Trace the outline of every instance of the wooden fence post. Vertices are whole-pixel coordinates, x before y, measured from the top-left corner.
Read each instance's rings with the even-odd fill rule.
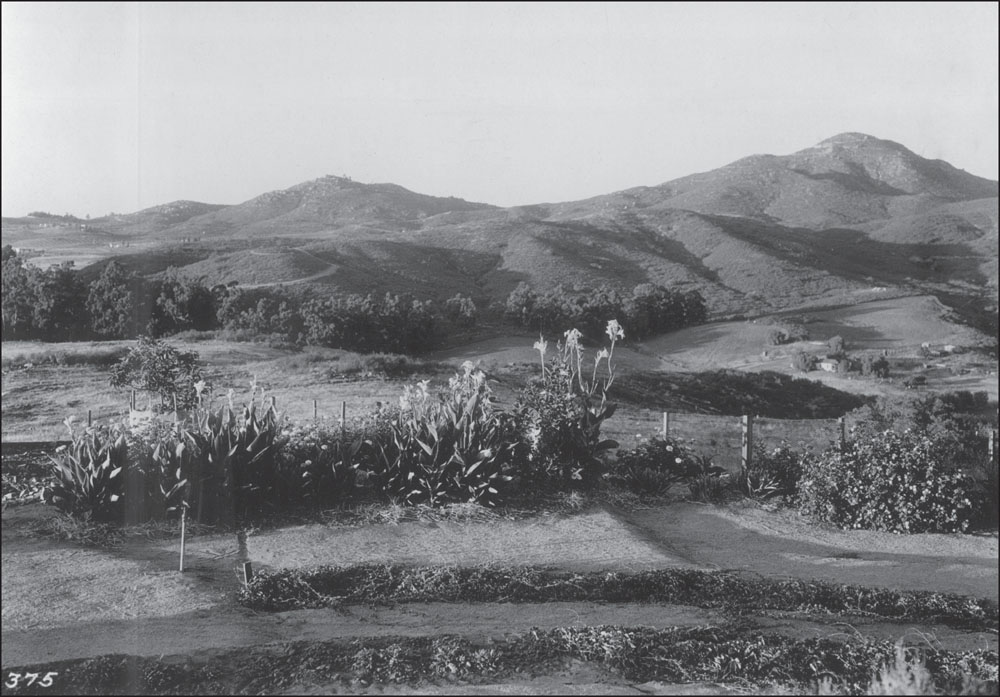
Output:
[[[751,462],[753,446],[753,425],[754,417],[750,414],[742,416],[741,467],[748,468]]]
[[[318,419],[318,400],[314,399],[313,402],[313,417],[314,421]]]
[[[342,401],[341,416],[341,443],[343,443],[346,438],[346,401]]]
[[[186,540],[186,514],[187,506],[182,504],[181,507],[181,518],[180,523],[181,531],[179,568],[179,572],[184,572],[184,566],[185,548]]]
[[[842,454],[845,450],[846,444],[846,422],[844,417],[838,417],[838,424],[839,449]]]
[[[997,455],[996,450],[996,444],[997,430],[991,428],[988,434],[988,455],[990,463],[994,463]]]
[[[669,416],[669,412],[664,411],[662,417],[662,437],[665,441],[669,435],[669,424],[670,420]]]
[[[87,424],[88,428],[92,427],[93,422],[92,419],[92,410],[88,408],[87,415]]]

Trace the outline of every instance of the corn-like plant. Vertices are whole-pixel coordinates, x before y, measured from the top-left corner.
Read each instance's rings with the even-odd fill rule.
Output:
[[[182,503],[181,499],[186,482],[179,467],[159,455],[171,435],[150,430],[136,435],[120,425],[74,431],[71,419],[66,421],[72,440],[71,445],[59,447],[53,460],[52,479],[43,492],[43,500],[76,517],[103,522],[138,523],[160,517]]]
[[[411,504],[423,503],[438,505],[449,502],[475,502],[493,507],[501,498],[503,485],[512,478],[506,473],[513,461],[517,440],[508,420],[492,411],[491,394],[483,373],[466,362],[463,374],[451,379],[448,391],[436,400],[429,398],[425,383],[415,390],[408,390],[401,401],[403,408],[397,418],[391,422],[391,441],[378,444],[380,466],[377,474],[383,491],[390,496]]]
[[[43,500],[76,517],[103,522],[121,520],[124,490],[124,477],[122,473],[127,464],[127,450],[124,434],[107,429],[90,428],[78,433],[74,432],[71,419],[67,419],[66,424],[71,432],[72,444],[58,448],[55,457],[50,456],[52,463],[52,481],[43,491]]]
[[[277,467],[274,444],[280,432],[280,420],[273,401],[267,402],[261,390],[259,403],[256,384],[252,384],[251,400],[238,411],[234,406],[230,392],[229,403],[214,411],[198,408],[193,411],[182,435],[185,446],[193,449],[192,457],[186,462],[193,484],[191,505],[197,520],[233,520],[262,511],[265,506],[279,506],[289,501],[289,484]]]

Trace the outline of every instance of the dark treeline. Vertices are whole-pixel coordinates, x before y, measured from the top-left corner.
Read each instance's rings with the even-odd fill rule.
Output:
[[[41,270],[29,264],[9,246],[4,246],[2,275],[3,339],[58,341],[169,336],[188,331],[224,330],[227,338],[241,340],[268,340],[299,345],[312,345],[366,352],[419,353],[441,345],[447,336],[477,326],[478,310],[472,299],[459,294],[440,304],[392,293],[329,295],[304,286],[276,286],[244,289],[235,284],[209,286],[181,275],[172,267],[157,278],[142,278],[112,259],[89,285],[71,262]],[[504,318],[517,325],[539,331],[562,331],[575,327],[589,336],[601,336],[609,319],[618,319],[630,338],[639,338],[703,322],[706,316],[705,301],[697,291],[682,292],[652,284],[640,284],[628,295],[604,284],[596,289],[559,287],[543,294],[522,283],[506,298]]]
[[[561,332],[575,327],[586,335],[596,337],[602,334],[609,319],[617,318],[625,330],[626,337],[639,339],[655,334],[671,331],[704,322],[708,314],[704,299],[696,289],[685,292],[649,283],[637,284],[631,294],[623,294],[613,287],[602,285],[596,288],[577,286],[570,288],[561,285],[547,292],[538,293],[525,283],[520,283],[509,296],[505,304],[505,317],[515,324],[538,331]]]
[[[306,290],[295,291],[282,286],[244,289],[234,284],[210,286],[181,276],[172,268],[156,279],[140,278],[113,259],[88,286],[71,263],[41,270],[26,263],[10,246],[3,247],[3,339],[59,341],[90,339],[120,339],[141,336],[163,337],[187,331],[225,330],[235,339],[267,339],[302,345],[316,345],[360,351],[418,353],[434,347],[446,333],[477,324],[477,309],[472,299],[459,294],[445,302],[440,310],[433,302],[393,294],[318,297]]]

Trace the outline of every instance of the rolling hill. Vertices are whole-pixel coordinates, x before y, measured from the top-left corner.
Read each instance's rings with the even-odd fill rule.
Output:
[[[393,184],[366,184],[331,175],[229,206],[180,201],[142,211],[85,221],[20,218],[3,220],[3,243],[34,250],[38,263],[75,256],[83,261],[115,255],[144,274],[155,274],[172,265],[212,283],[236,281],[246,285],[300,283],[328,292],[396,291],[441,299],[462,291],[483,304],[503,298],[521,280],[543,289],[559,283],[612,283],[628,288],[646,281],[700,289],[715,316],[765,312],[804,305],[847,304],[890,294],[930,293],[957,298],[996,317],[998,182],[973,176],[945,162],[923,158],[897,143],[858,133],[845,133],[790,155],[753,155],[712,171],[578,201],[505,208],[415,193]]]

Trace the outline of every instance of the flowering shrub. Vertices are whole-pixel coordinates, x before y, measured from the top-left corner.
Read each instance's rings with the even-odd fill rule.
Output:
[[[512,479],[507,472],[511,467],[517,443],[516,433],[508,416],[493,411],[492,395],[484,374],[467,361],[463,366],[463,372],[450,379],[447,391],[432,398],[426,381],[407,387],[400,401],[400,412],[389,424],[391,439],[376,443],[378,464],[374,475],[385,494],[408,503],[427,503],[434,505],[450,502],[475,502],[492,506],[501,499],[503,486]]]
[[[632,450],[619,454],[609,473],[609,479],[620,483],[635,492],[657,495],[664,495],[676,484],[685,483],[700,472],[694,456],[688,449],[672,438],[654,438],[644,442]]]
[[[976,514],[975,484],[968,475],[952,466],[947,457],[948,449],[935,439],[909,431],[900,433],[890,431],[848,443],[843,452],[829,451],[817,459],[804,461],[799,490],[801,512],[816,519],[832,523],[844,528],[862,528],[905,533],[966,531]]]
[[[618,446],[617,441],[600,439],[601,424],[615,413],[616,405],[607,403],[607,394],[615,378],[612,360],[615,343],[624,337],[624,331],[615,319],[607,323],[606,332],[611,342],[610,349],[603,348],[597,352],[588,380],[583,363],[584,349],[580,341],[581,333],[576,330],[566,331],[564,343],[558,344],[551,365],[546,364],[547,342],[542,338],[533,346],[540,352],[541,376],[520,393],[515,408],[515,417],[520,425],[527,447],[525,474],[530,478],[543,478],[565,483],[577,481],[585,483],[596,481],[601,465],[599,455]],[[607,363],[602,372],[602,361]]]
[[[761,443],[755,443],[752,457],[748,466],[741,467],[738,483],[740,491],[748,497],[761,500],[779,496],[795,496],[802,472],[802,461],[805,456],[793,451],[786,442],[771,450],[767,450]]]

